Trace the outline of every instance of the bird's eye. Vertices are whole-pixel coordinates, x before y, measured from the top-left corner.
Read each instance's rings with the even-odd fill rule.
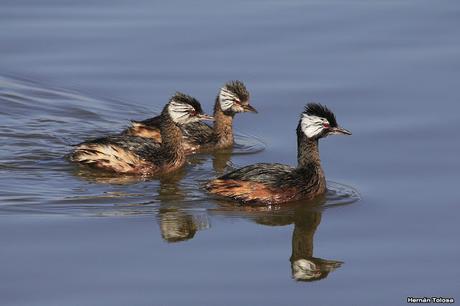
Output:
[[[324,124],[323,122],[323,127],[325,128],[329,128],[330,126],[330,124],[325,122]]]
[[[193,110],[192,110],[188,113],[192,116],[196,116],[197,115],[197,111]]]
[[[238,100],[234,100],[234,104],[235,103],[239,105],[242,103]]]

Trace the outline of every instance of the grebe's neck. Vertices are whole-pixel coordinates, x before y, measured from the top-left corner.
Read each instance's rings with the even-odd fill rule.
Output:
[[[234,144],[233,129],[232,125],[233,121],[234,112],[224,112],[221,108],[219,100],[217,96],[214,109],[214,124],[213,128],[215,136],[217,141],[216,146],[218,148],[225,148],[230,147]]]
[[[182,143],[182,136],[183,138],[182,130],[175,124],[167,111],[161,114],[160,127],[160,132],[162,140],[161,148],[162,152],[166,159],[165,162],[168,163],[182,163],[183,160],[185,160],[185,155]]]
[[[311,139],[306,136],[301,129],[300,123],[297,129],[297,134],[298,142],[297,140],[298,148],[297,156],[298,162],[298,168],[310,167],[313,166],[322,170],[321,163],[318,146],[318,139]]]
[[[292,238],[292,253],[290,258],[291,262],[301,259],[305,259],[313,257],[313,240],[315,232],[317,228],[321,221],[321,212],[310,212],[307,214],[302,216],[302,218],[295,221],[295,225]]]
[[[305,178],[305,188],[303,191],[307,197],[313,197],[324,193],[327,189],[325,176],[321,164],[318,147],[318,139],[309,139],[302,130],[300,123],[297,128],[298,148],[298,152],[297,156],[298,160],[297,171]]]

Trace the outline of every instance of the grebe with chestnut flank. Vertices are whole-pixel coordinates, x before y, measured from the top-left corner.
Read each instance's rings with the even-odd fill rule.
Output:
[[[191,153],[201,150],[205,150],[222,149],[232,147],[234,142],[233,131],[233,118],[237,113],[246,112],[252,112],[257,113],[256,109],[249,104],[249,93],[244,84],[240,81],[230,81],[221,88],[214,105],[214,125],[212,126],[202,122],[193,122],[181,126],[184,136],[184,147],[187,153]],[[140,122],[133,122],[131,126],[123,132],[124,134],[148,138],[161,142],[160,127],[161,116],[157,116]]]
[[[183,147],[183,138],[181,126],[187,124],[204,120],[212,119],[212,117],[204,114],[200,104],[195,98],[181,93],[176,93],[165,106],[159,118],[159,129],[163,140],[161,144],[151,139],[127,135],[118,135],[99,138],[81,143],[75,149],[70,156],[71,161],[96,167],[101,169],[113,171],[119,173],[148,175],[159,174],[170,172],[182,167],[185,163],[185,155]]]
[[[205,185],[205,189],[211,193],[250,204],[278,204],[295,200],[310,199],[325,193],[326,189],[326,182],[320,159],[318,148],[318,140],[329,135],[351,135],[351,132],[338,126],[335,116],[327,107],[315,103],[311,103],[306,106],[305,110],[301,115],[297,129],[298,155],[297,153],[298,164],[296,168],[287,165],[262,163],[247,166],[233,171],[210,181]]]

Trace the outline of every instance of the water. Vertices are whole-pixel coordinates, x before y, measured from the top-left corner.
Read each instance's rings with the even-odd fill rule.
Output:
[[[460,247],[458,243],[459,217],[458,197],[459,106],[460,39],[458,34],[460,6],[456,1],[388,1],[384,2],[294,1],[273,2],[261,1],[171,1],[167,3],[108,1],[23,1],[2,1],[0,5],[0,243],[0,303],[7,305],[236,305],[338,305],[404,305],[408,296],[442,296],[458,298]],[[195,155],[181,172],[152,181],[91,172],[69,164],[64,157],[75,142],[121,130],[131,121],[156,115],[173,92],[179,90],[195,95],[209,112],[220,85],[233,78],[245,81],[259,114],[241,114],[234,120],[239,142],[235,154]],[[330,190],[324,199],[306,206],[298,203],[284,207],[242,207],[210,197],[199,188],[201,183],[232,167],[258,162],[296,163],[295,127],[304,103],[311,100],[328,104],[335,112],[339,123],[354,133],[352,137],[330,137],[320,142],[321,155]]]

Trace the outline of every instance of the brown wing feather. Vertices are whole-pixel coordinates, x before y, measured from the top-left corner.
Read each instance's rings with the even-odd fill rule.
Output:
[[[140,122],[132,122],[132,125],[124,133],[128,135],[142,137],[152,139],[158,142],[161,142],[161,136],[159,128],[155,127],[152,127]]]
[[[137,155],[117,145],[111,144],[83,143],[77,147],[70,157],[72,161],[97,167],[106,170],[108,170],[120,173],[135,174],[145,174],[155,172],[155,166],[141,158]]]
[[[161,143],[162,140],[159,128],[152,126],[147,125],[141,122],[132,122],[132,126],[125,130],[123,134],[151,139],[157,142]],[[200,145],[196,143],[190,141],[189,137],[184,137],[183,142],[183,146],[186,154],[192,154],[196,152],[196,151],[200,149]]]
[[[213,179],[204,187],[208,192],[222,196],[227,197],[246,203],[275,204],[291,201],[296,198],[297,194],[295,188],[287,188],[279,189],[268,186],[258,182],[250,181],[233,180]]]

